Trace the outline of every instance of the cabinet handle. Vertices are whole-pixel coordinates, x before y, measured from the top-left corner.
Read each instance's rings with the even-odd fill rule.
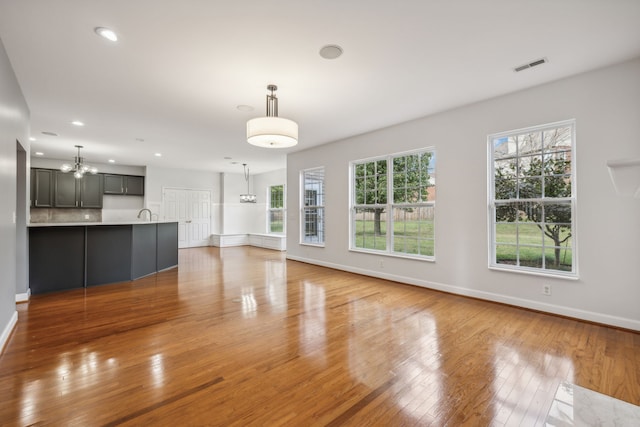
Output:
[[[77,207],[78,207],[78,203],[76,200],[75,205]]]

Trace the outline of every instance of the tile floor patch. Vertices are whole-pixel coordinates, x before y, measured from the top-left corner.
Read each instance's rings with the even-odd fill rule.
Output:
[[[559,386],[546,419],[545,425],[549,427],[592,426],[633,427],[640,426],[640,407],[575,385],[567,382],[562,382]]]

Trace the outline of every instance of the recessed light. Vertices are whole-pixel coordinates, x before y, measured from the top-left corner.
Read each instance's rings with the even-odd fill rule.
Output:
[[[111,163],[115,163],[115,160],[113,159],[109,159],[108,162]]]
[[[335,59],[339,57],[343,54],[343,50],[340,46],[336,45],[325,45],[320,49],[319,53],[322,58],[332,60],[330,59]]]
[[[29,137],[29,140],[32,141],[36,141],[36,138],[34,137]]]
[[[115,42],[118,40],[118,37],[114,31],[108,28],[104,27],[96,27],[94,30],[96,34],[97,34],[106,39],[110,41]]]
[[[162,153],[155,153],[154,155],[157,157],[162,157]]]
[[[45,135],[57,137],[59,135],[54,132],[48,131],[42,131],[41,133]]]
[[[138,142],[143,142],[146,140],[143,138],[136,138],[134,139]]]
[[[42,152],[35,152],[35,155],[39,156],[43,156],[45,154]]]
[[[70,123],[73,124],[75,126],[81,127],[85,125],[84,123],[78,120],[75,120]]]
[[[244,112],[250,112],[254,110],[254,107],[253,107],[249,105],[239,105],[235,108],[237,108],[237,110]]]
[[[233,158],[231,157],[225,156],[224,159],[226,160],[230,160]]]

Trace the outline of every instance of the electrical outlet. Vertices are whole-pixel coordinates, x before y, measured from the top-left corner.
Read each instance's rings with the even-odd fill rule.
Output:
[[[384,259],[382,258],[380,258],[378,262],[379,269],[380,268],[384,268]]]
[[[90,219],[90,215],[89,214],[85,214],[84,217],[84,219],[88,219],[86,220]]]
[[[542,287],[542,294],[548,296],[552,295],[551,294],[551,285],[549,284],[543,284]]]

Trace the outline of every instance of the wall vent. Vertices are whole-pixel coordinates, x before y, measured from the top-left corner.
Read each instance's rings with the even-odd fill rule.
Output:
[[[536,60],[526,64],[519,66],[515,68],[514,69],[515,72],[519,72],[533,67],[549,62],[546,58],[542,58],[537,60]]]

